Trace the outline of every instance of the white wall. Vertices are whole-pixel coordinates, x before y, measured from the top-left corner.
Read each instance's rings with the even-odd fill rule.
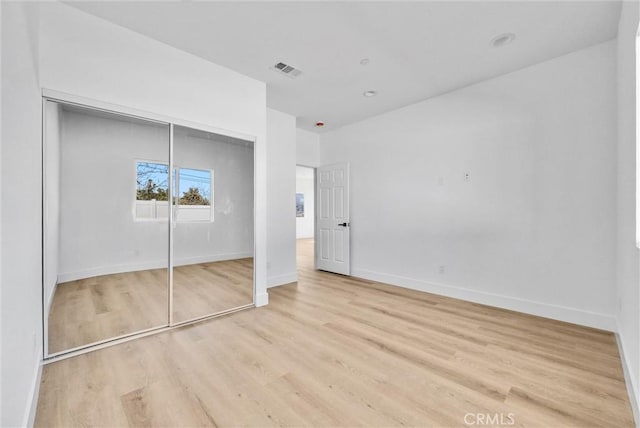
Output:
[[[318,134],[297,128],[296,129],[296,164],[299,165],[311,167],[317,167],[321,166],[320,161],[320,137]]]
[[[314,229],[315,199],[314,176],[314,168],[296,166],[296,194],[301,193],[304,195],[304,217],[296,217],[296,237],[297,239],[314,237]]]
[[[64,4],[49,2],[40,4],[41,25],[40,30],[40,81],[42,87],[49,89],[211,126],[256,136],[256,231],[256,281],[257,305],[267,303],[266,283],[266,84],[260,82],[82,12]]]
[[[0,38],[2,46],[2,163],[0,170],[2,186],[1,190],[2,208],[2,275],[1,279],[2,303],[0,314],[2,321],[1,340],[2,344],[1,395],[2,418],[0,424],[4,427],[28,425],[33,395],[37,388],[38,373],[42,351],[41,311],[42,307],[41,223],[41,107],[36,56],[37,52],[37,41],[34,37],[33,27],[36,23],[30,13],[32,5],[2,2],[2,33]]]
[[[91,15],[57,2],[47,2],[41,6],[41,83],[43,87],[121,105],[257,136],[263,138],[266,124],[266,84],[250,78]]]
[[[112,273],[163,267],[167,266],[167,220],[153,221],[140,221],[133,218],[136,176],[135,160],[148,160],[168,163],[168,126],[162,125],[62,109],[60,214],[59,282]],[[174,231],[174,260],[177,265],[250,257],[253,251],[253,149],[249,145],[236,143],[228,139],[206,139],[177,126],[174,141],[174,154],[176,166],[214,171],[213,202],[215,222],[178,223]]]
[[[618,152],[617,157],[618,167],[617,184],[618,188],[617,201],[617,312],[618,332],[624,360],[635,399],[634,410],[639,422],[640,374],[640,278],[639,273],[640,267],[638,250],[635,243],[636,235],[636,75],[636,36],[639,14],[637,2],[623,2],[619,27],[617,47],[618,115]]]
[[[2,336],[3,332],[2,328],[3,322],[3,318],[0,314],[0,424],[4,421],[3,416],[3,404],[2,378],[4,374],[4,370],[2,352]],[[4,83],[3,77],[2,56],[3,45],[2,40],[4,40],[2,12],[2,6],[0,3],[0,93],[2,90],[2,86]],[[2,137],[3,139],[2,128],[3,119],[2,110],[2,100],[0,100],[0,167],[2,164]],[[2,309],[2,245],[0,244],[0,310]],[[3,226],[2,217],[2,199],[0,196],[0,243],[2,243],[2,230]],[[0,170],[0,191],[2,188],[2,174]]]
[[[351,165],[352,271],[353,275],[608,329],[615,329],[614,317],[616,152],[615,42],[607,42],[321,135],[321,159],[324,164],[347,160]]]
[[[268,189],[267,217],[268,225],[268,287],[286,284],[297,281],[296,260],[295,223],[295,188],[296,138],[295,117],[272,109],[267,109],[267,137],[269,146],[268,161],[268,175],[267,179]]]

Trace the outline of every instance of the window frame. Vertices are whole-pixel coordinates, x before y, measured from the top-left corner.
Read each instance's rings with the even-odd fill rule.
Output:
[[[173,185],[174,189],[170,189],[170,185],[167,185],[167,191],[174,190],[178,195],[174,195],[166,201],[168,207],[171,198],[173,199],[174,219],[175,223],[211,223],[215,222],[214,200],[214,189],[215,177],[213,169],[184,167],[174,164],[173,174],[174,173]],[[180,209],[179,197],[179,172],[182,169],[186,169],[209,172],[210,191],[209,202],[209,218],[205,220],[180,220],[176,208]],[[136,158],[133,163],[134,175],[133,186],[134,184],[132,214],[135,222],[161,222],[168,221],[171,216],[147,218],[137,216],[137,205],[138,201],[137,196],[138,186],[137,182],[138,174],[138,164],[143,163],[156,164],[166,166],[169,175],[170,166],[169,162],[152,160],[146,159]],[[166,181],[169,182],[169,176]]]

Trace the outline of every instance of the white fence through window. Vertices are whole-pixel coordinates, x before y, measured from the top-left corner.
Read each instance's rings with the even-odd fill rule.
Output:
[[[146,200],[135,200],[135,218],[141,220],[167,219],[169,215],[168,206],[168,201]],[[179,205],[176,211],[176,221],[181,222],[213,221],[213,218],[210,205]]]

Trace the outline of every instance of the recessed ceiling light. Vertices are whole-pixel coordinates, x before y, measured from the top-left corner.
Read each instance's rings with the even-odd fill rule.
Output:
[[[321,121],[319,121],[315,123],[315,127],[316,127],[320,128],[325,126],[325,123]]]
[[[377,95],[377,92],[372,90],[368,90],[370,91],[365,91],[363,94],[364,97],[373,97]]]
[[[370,60],[368,58],[364,58],[360,60],[360,64],[364,66],[368,64],[369,64]]]
[[[502,47],[511,43],[515,38],[515,34],[511,33],[506,33],[498,35],[491,40],[491,45],[495,47]]]

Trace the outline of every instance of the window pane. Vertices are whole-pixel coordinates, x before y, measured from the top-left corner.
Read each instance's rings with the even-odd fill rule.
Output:
[[[187,168],[180,168],[178,184],[179,192],[179,208],[177,214],[177,221],[182,222],[207,221],[213,221],[212,214],[212,204],[213,200],[211,196],[212,191],[211,178],[211,171]]]
[[[168,201],[168,165],[164,164],[148,162],[137,162],[137,200],[150,200],[154,199]]]
[[[180,168],[180,205],[210,205],[211,197],[211,175],[210,171],[185,168]]]
[[[141,219],[164,219],[168,218],[168,164],[141,161],[136,162],[137,175],[136,180],[137,184],[136,191],[136,218]]]

